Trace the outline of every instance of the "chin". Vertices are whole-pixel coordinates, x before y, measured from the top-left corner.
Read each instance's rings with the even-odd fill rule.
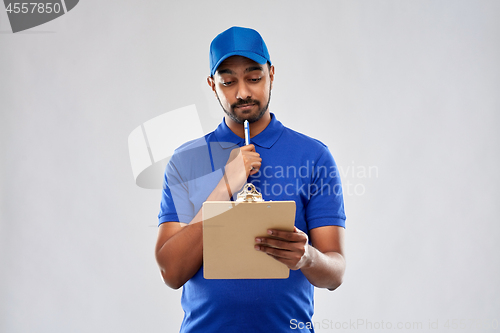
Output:
[[[267,110],[267,108],[263,110],[261,109],[260,109],[254,112],[251,112],[243,114],[239,117],[237,118],[242,119],[242,123],[245,121],[243,120],[248,120],[250,124],[251,123],[257,122],[259,120],[263,117]]]

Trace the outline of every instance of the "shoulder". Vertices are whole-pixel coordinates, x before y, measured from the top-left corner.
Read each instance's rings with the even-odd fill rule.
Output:
[[[319,140],[305,134],[296,131],[285,126],[283,133],[283,138],[289,142],[295,145],[299,145],[305,148],[319,151],[323,151],[328,148],[324,143]]]
[[[214,133],[212,132],[202,137],[195,139],[189,141],[184,143],[174,150],[174,154],[176,154],[194,149],[196,149],[200,147],[206,147],[206,138]]]
[[[204,156],[208,156],[207,138],[214,133],[212,132],[204,136],[184,143],[174,150],[173,154],[169,163],[180,164],[190,163],[194,160],[199,159]]]
[[[277,150],[285,152],[285,154],[292,154],[296,163],[302,163],[299,161],[314,161],[317,165],[321,164],[330,165],[335,163],[331,152],[327,145],[321,141],[317,139],[284,126],[283,133],[279,140],[280,144],[276,146]]]
[[[207,142],[210,142],[214,136],[214,131],[211,132],[201,137],[188,141],[184,143],[174,150],[174,156],[180,154],[184,155],[190,152],[193,153],[199,152],[203,150],[207,150]]]

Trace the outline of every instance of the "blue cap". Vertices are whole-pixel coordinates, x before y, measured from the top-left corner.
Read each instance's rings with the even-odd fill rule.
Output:
[[[231,27],[214,38],[210,46],[210,65],[211,75],[213,76],[221,63],[229,57],[237,55],[246,57],[260,64],[271,63],[270,57],[265,43],[260,34],[256,31],[252,29],[239,27]]]

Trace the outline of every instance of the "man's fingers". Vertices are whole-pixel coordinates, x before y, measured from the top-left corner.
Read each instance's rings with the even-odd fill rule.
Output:
[[[293,270],[299,269],[302,267],[307,254],[308,240],[308,235],[295,227],[293,232],[287,231],[271,229],[268,230],[268,237],[255,237],[255,249],[259,251],[264,252],[279,261],[283,263]]]
[[[282,249],[290,251],[293,247],[293,243],[278,239],[268,238],[263,238],[259,237],[255,240],[257,244],[261,244],[261,245],[275,248]]]
[[[291,260],[290,255],[292,254],[291,251],[270,247],[268,247],[260,245],[255,245],[255,249],[268,254],[276,258],[286,259],[287,260]]]
[[[251,152],[251,151],[255,152],[255,146],[253,144],[249,144],[249,145],[242,146],[240,149],[243,151],[246,151]]]
[[[239,187],[241,182],[244,182],[249,176],[257,174],[260,170],[262,159],[260,156],[260,154],[255,151],[255,146],[252,144],[251,144],[238,148],[236,148],[231,151],[230,157],[226,165],[227,166],[231,165],[231,168],[226,168],[226,175],[232,185],[234,183],[236,187]],[[233,185],[230,186],[233,188]]]
[[[257,174],[259,170],[261,165],[262,159],[258,153],[254,151],[242,151],[242,155],[244,160],[244,164],[247,169],[248,175],[252,175]]]
[[[298,265],[301,259],[303,254],[299,252],[286,250],[262,245],[255,245],[255,249],[259,251],[263,252],[286,265],[289,269],[296,270],[300,268]]]
[[[260,169],[260,163],[258,163],[258,165],[255,163],[253,163],[250,169],[249,175],[253,175],[258,173]]]
[[[260,159],[260,154],[255,151],[241,151],[242,156],[250,157],[258,159],[259,157]]]
[[[295,227],[294,231],[292,232],[272,229],[268,230],[268,234],[272,236],[274,238],[278,238],[291,242],[300,242],[308,239],[307,234],[306,234],[299,229]]]

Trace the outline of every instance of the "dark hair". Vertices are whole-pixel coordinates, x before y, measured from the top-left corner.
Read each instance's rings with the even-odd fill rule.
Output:
[[[269,72],[270,70],[271,65],[269,61],[266,62],[268,69]],[[209,76],[213,79],[213,75]]]

